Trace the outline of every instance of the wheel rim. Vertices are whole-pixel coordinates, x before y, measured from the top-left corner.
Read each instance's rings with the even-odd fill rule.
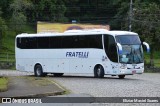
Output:
[[[101,68],[99,66],[97,69],[97,75],[100,76],[101,72]]]
[[[41,69],[39,68],[36,69],[37,76],[40,76],[41,74]]]

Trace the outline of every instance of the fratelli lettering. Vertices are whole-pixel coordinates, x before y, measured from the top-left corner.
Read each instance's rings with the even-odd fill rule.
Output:
[[[88,58],[89,52],[66,52],[66,57],[71,57],[84,58]]]

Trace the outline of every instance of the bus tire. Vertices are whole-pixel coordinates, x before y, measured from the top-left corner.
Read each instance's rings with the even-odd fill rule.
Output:
[[[104,76],[104,69],[101,65],[97,65],[94,69],[94,77],[97,78],[103,78]]]
[[[38,65],[35,66],[35,68],[34,73],[36,77],[43,77],[44,76],[42,66],[38,64]]]
[[[119,79],[124,79],[125,77],[125,75],[118,75]]]
[[[61,77],[64,73],[54,73],[54,76],[57,77]]]

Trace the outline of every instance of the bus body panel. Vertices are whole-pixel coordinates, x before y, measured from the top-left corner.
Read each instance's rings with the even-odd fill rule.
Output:
[[[17,47],[16,52],[16,69],[22,71],[28,71],[32,72],[34,71],[34,67],[36,64],[40,64],[42,66],[43,70],[43,72],[52,73],[93,73],[94,67],[98,64],[104,66],[104,70],[109,72],[111,68],[109,69],[107,68],[111,67],[110,64],[107,63],[109,60],[103,62],[102,59],[103,56],[107,56],[106,55],[103,49],[48,49],[32,49],[18,49]],[[72,54],[71,55],[67,55],[67,53],[72,53]],[[84,53],[83,55],[79,55],[79,53]],[[74,55],[73,53],[78,53],[77,54]],[[27,55],[22,55],[25,54]],[[23,66],[23,70],[22,68]],[[105,69],[106,68],[108,69]]]

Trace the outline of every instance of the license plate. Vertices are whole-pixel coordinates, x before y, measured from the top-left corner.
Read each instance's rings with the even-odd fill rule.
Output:
[[[134,70],[133,69],[132,74],[136,74],[136,70]]]

